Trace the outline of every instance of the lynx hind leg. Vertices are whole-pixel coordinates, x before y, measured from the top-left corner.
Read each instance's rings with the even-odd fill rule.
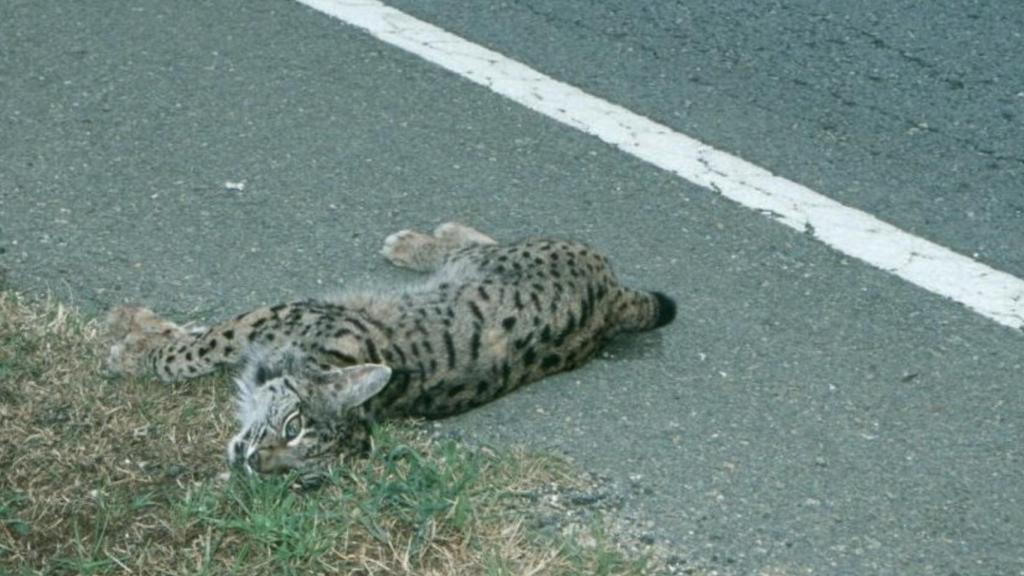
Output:
[[[440,225],[434,230],[433,235],[437,238],[459,247],[471,244],[496,244],[497,242],[492,238],[471,227],[455,222],[447,222]]]
[[[162,319],[147,308],[125,306],[116,308],[109,313],[107,320],[107,335],[114,341],[107,359],[107,368],[113,374],[136,375],[148,370],[143,361],[148,351],[189,336],[190,330],[172,322]]]
[[[436,269],[443,263],[445,255],[450,249],[446,244],[437,238],[411,230],[402,230],[388,236],[384,242],[381,253],[387,260],[396,266],[423,272],[428,272]]]
[[[380,252],[394,265],[419,271],[426,272],[435,270],[444,264],[447,254],[456,249],[475,244],[496,244],[494,239],[470,227],[453,222],[447,222],[437,227],[431,236],[411,230],[402,230],[387,237]]]

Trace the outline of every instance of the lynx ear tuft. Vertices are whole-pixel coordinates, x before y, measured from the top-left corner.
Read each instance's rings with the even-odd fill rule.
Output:
[[[347,411],[360,406],[382,391],[389,382],[392,371],[388,366],[374,364],[363,364],[354,366],[332,369],[321,371],[312,378],[298,378],[295,383],[297,392],[309,409],[324,413],[328,417],[336,417]]]
[[[332,382],[333,393],[341,396],[337,401],[347,408],[359,406],[382,391],[389,381],[392,371],[388,366],[375,364],[365,364],[337,369],[333,369],[328,372],[328,380]]]

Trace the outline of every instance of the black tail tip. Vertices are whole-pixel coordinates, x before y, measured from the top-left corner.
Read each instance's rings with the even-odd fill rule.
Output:
[[[658,304],[657,314],[653,328],[659,328],[672,322],[676,318],[677,307],[675,301],[668,296],[660,292],[652,292]]]

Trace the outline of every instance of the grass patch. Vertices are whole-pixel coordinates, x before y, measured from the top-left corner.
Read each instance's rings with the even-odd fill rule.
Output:
[[[226,376],[210,377],[177,386],[166,386],[152,379],[107,379],[101,367],[106,348],[99,325],[52,301],[35,301],[0,289],[0,574],[438,574],[520,575],[525,574],[642,574],[644,562],[628,559],[601,534],[601,522],[572,535],[536,529],[531,511],[539,493],[575,489],[576,475],[564,463],[550,457],[469,447],[454,441],[433,441],[412,424],[389,425],[376,431],[374,453],[369,458],[340,464],[320,490],[304,493],[293,490],[291,477],[224,479],[223,448],[233,431],[231,387]]]

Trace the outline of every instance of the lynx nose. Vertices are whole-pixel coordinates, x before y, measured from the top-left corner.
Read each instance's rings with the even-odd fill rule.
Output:
[[[244,464],[246,444],[242,441],[235,441],[231,443],[228,455],[228,465],[236,467]]]
[[[246,472],[252,474],[257,472],[260,461],[258,450],[243,441],[236,441],[231,446],[231,451],[229,459],[229,465],[233,467],[244,468]],[[251,449],[251,453],[246,453]]]
[[[257,450],[251,453],[246,460],[247,464],[251,470],[255,472],[259,470],[259,451]]]

